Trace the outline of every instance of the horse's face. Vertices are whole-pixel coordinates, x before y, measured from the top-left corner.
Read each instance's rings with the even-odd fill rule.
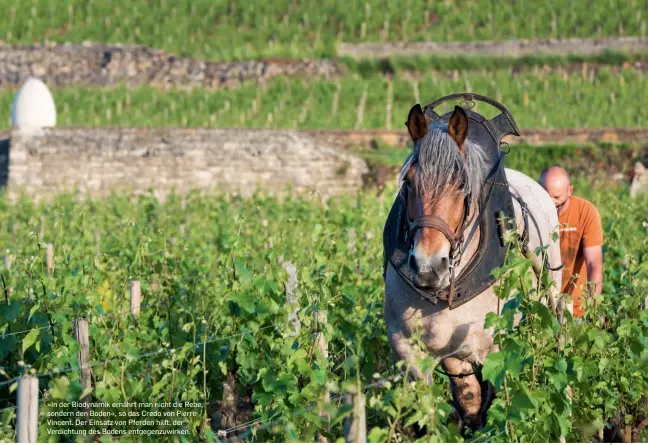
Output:
[[[414,234],[409,259],[409,266],[413,273],[415,284],[419,287],[437,289],[444,288],[449,284],[450,274],[450,267],[451,244],[447,236],[437,229],[428,227],[419,228]],[[409,218],[413,221],[426,216],[436,216],[445,221],[454,234],[460,231],[464,214],[464,193],[458,189],[449,189],[442,197],[432,200],[427,195],[410,184],[410,180],[408,177],[407,209]],[[415,164],[411,168],[416,169]]]
[[[444,187],[441,194],[438,188],[430,190],[421,183],[426,176],[417,170],[422,168],[419,162],[413,161],[402,179],[407,189],[407,210],[410,221],[416,221],[423,217],[436,217],[444,221],[454,234],[460,233],[465,216],[465,196],[460,182],[449,180],[459,172],[449,171],[439,174],[447,176],[436,180]],[[410,234],[413,238],[408,263],[413,275],[414,283],[417,287],[437,290],[449,285],[450,277],[451,243],[447,233],[434,227],[419,227]],[[468,124],[466,116],[462,109],[457,107],[449,123],[448,133],[458,145],[451,149],[458,150],[463,155],[464,144],[467,134]],[[420,143],[428,132],[428,122],[419,105],[411,109],[406,125],[415,144]]]

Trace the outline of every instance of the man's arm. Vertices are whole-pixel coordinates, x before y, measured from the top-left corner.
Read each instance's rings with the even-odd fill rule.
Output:
[[[587,279],[590,295],[601,295],[603,287],[603,269],[602,246],[593,246],[589,247],[585,247],[583,250],[587,271]]]

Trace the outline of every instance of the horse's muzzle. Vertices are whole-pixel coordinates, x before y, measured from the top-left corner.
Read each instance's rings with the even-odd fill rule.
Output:
[[[432,290],[432,291],[441,289],[446,286],[448,271],[447,267],[444,267],[442,271],[438,271],[434,268],[425,264],[420,267],[414,255],[410,253],[408,257],[408,266],[411,270],[414,283],[418,288]]]

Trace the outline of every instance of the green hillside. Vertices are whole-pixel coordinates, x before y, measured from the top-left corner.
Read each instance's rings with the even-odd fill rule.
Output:
[[[391,129],[401,129],[410,107],[418,101],[428,103],[439,97],[459,91],[472,91],[498,99],[510,109],[522,128],[553,127],[642,127],[648,118],[648,110],[636,96],[648,90],[648,80],[640,70],[624,69],[615,74],[603,69],[598,76],[584,79],[581,74],[555,73],[540,75],[530,72],[512,76],[509,70],[483,71],[459,73],[454,77],[432,72],[414,81],[395,76],[391,89],[387,78],[377,74],[364,78],[356,75],[330,81],[305,81],[278,77],[264,85],[248,84],[238,88],[218,91],[201,89],[161,91],[149,87],[104,89],[89,87],[69,87],[53,90],[58,113],[58,124],[62,126],[156,126],[301,128],[310,129],[374,129],[387,127],[389,99],[391,95]],[[0,90],[0,110],[7,110],[0,116],[2,127],[8,128],[11,104],[15,94],[14,90]],[[493,111],[477,109],[487,115]]]
[[[180,3],[167,0],[119,0],[111,1],[65,0],[1,0],[0,39],[10,43],[33,43],[48,40],[60,42],[79,42],[87,41],[142,44],[182,54],[221,60],[283,56],[308,58],[334,55],[335,42],[421,41],[425,40],[446,41],[531,39],[589,37],[646,36],[647,0],[576,1],[550,0],[542,1],[524,0],[449,2],[386,1],[342,2],[338,0],[249,2],[198,0]]]

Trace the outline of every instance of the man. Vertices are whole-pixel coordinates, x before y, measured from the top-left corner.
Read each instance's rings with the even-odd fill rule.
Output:
[[[574,186],[570,184],[569,176],[565,169],[558,166],[552,166],[543,171],[540,178],[540,183],[552,198],[557,210],[560,227],[560,247],[563,264],[563,285],[562,292],[572,295],[573,301],[573,315],[578,318],[584,315],[582,299],[585,290],[590,295],[600,295],[603,287],[603,267],[602,254],[603,234],[600,216],[598,211],[594,205],[585,199],[572,195]],[[588,288],[584,289],[586,283]]]

